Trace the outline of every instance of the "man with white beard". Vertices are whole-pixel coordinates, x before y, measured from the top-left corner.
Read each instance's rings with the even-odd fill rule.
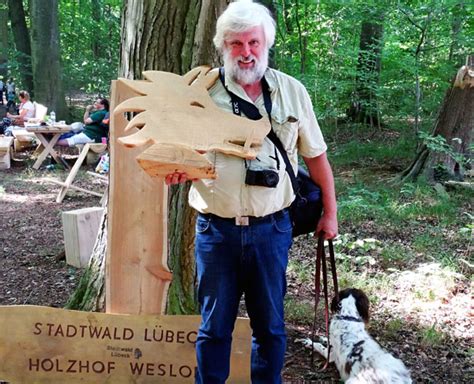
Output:
[[[198,211],[195,246],[198,283],[198,294],[202,318],[196,344],[198,369],[196,383],[224,383],[229,374],[232,333],[238,310],[240,298],[244,297],[253,332],[251,366],[252,383],[280,383],[286,345],[283,303],[286,287],[286,271],[289,249],[292,243],[292,227],[288,209],[295,196],[282,156],[267,136],[256,160],[250,161],[216,152],[206,154],[214,165],[218,176],[216,180],[205,179],[194,182],[189,195],[189,204]],[[268,53],[275,39],[275,23],[266,7],[249,0],[232,2],[217,21],[214,43],[224,59],[224,68],[220,71],[221,79],[208,91],[216,104],[223,109],[250,118],[271,118],[272,127],[286,151],[295,173],[298,165],[298,154],[303,157],[312,178],[321,188],[323,199],[323,214],[315,230],[317,234],[323,233],[326,240],[337,236],[336,202],[333,175],[326,156],[326,146],[312,108],[311,100],[304,86],[294,78],[268,67]],[[168,185],[187,181],[186,174],[174,173],[165,178]],[[259,116],[251,116],[247,104],[257,107]]]

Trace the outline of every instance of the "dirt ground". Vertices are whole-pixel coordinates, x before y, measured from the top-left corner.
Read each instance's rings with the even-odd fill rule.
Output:
[[[61,212],[86,207],[99,206],[99,198],[78,192],[70,192],[60,205],[55,200],[59,187],[44,180],[48,177],[66,178],[64,171],[41,169],[37,172],[23,162],[14,162],[12,169],[0,171],[0,305],[18,305],[27,304],[60,307],[64,306],[80,278],[81,271],[65,264],[64,247],[61,219]],[[385,297],[373,312],[370,332],[383,346],[402,359],[411,371],[414,382],[425,383],[474,383],[472,354],[473,350],[473,318],[469,308],[473,303],[470,294],[469,282],[459,278],[449,290],[444,303],[420,313],[408,314],[399,310],[399,304],[405,300],[406,294],[402,282],[395,297]],[[317,355],[311,363],[311,352],[295,340],[311,336],[310,324],[288,322],[288,348],[284,372],[285,383],[303,383],[338,382],[338,373],[332,365],[324,371],[320,370],[324,363]],[[434,318],[449,331],[443,342],[436,345],[426,345],[421,342],[419,325],[426,317]],[[290,273],[288,283],[288,295],[298,301],[312,303],[312,287],[298,281],[297,276]],[[300,258],[302,263],[313,264],[315,241],[310,238],[300,238],[295,243],[291,257]],[[385,328],[395,314],[407,322],[395,331]],[[318,333],[324,335],[322,303],[318,312]]]

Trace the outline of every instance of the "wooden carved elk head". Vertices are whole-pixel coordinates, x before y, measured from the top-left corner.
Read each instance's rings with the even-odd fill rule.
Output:
[[[126,126],[125,131],[137,128],[141,130],[128,136],[119,138],[118,141],[127,147],[149,146],[136,158],[142,168],[153,177],[162,177],[176,171],[186,172],[190,178],[216,178],[214,166],[201,154],[208,151],[217,151],[249,159],[254,159],[270,129],[270,125],[266,118],[256,121],[246,119],[220,109],[209,96],[208,91],[219,77],[217,71],[210,72],[209,67],[197,67],[183,76],[161,71],[147,71],[142,74],[148,81],[119,80],[141,96],[130,98],[120,103],[114,110],[114,115],[130,112],[139,112]]]

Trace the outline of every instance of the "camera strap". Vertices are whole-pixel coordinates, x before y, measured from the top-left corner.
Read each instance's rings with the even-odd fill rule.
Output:
[[[285,163],[286,169],[290,178],[295,195],[299,189],[295,174],[287,154],[280,140],[274,131],[272,125],[271,113],[272,109],[272,104],[269,86],[264,76],[263,76],[261,80],[262,93],[263,95],[265,108],[271,125],[271,129],[267,136],[279,151],[280,152]],[[221,82],[231,99],[233,114],[241,116],[242,111],[248,119],[258,120],[263,117],[255,105],[243,99],[229,90],[225,84],[225,78],[224,67],[219,67],[219,77]]]

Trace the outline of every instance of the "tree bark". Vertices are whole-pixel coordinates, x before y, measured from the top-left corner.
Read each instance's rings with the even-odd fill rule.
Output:
[[[357,70],[355,97],[348,111],[348,115],[353,122],[362,123],[372,126],[380,126],[378,105],[377,100],[377,89],[379,80],[381,55],[383,44],[383,24],[384,16],[382,10],[375,10],[369,20],[365,20],[361,26],[360,41]]]
[[[8,59],[7,55],[8,49],[8,13],[7,0],[0,0],[0,74],[3,78],[3,80],[5,83],[8,75],[7,70],[7,65]]]
[[[449,52],[448,61],[456,63],[457,65],[461,65],[462,61],[462,56],[458,53],[459,43],[459,37],[462,27],[462,25],[466,18],[465,11],[466,6],[463,0],[459,2],[460,3],[455,4],[452,11],[451,32],[451,42]]]
[[[34,96],[34,89],[32,69],[31,56],[30,34],[26,22],[24,9],[22,0],[8,0],[9,17],[11,22],[11,28],[13,33],[16,50],[19,52],[18,60],[20,65],[21,81],[25,89],[29,91],[32,96]]]
[[[89,264],[82,275],[77,288],[66,304],[66,308],[70,309],[97,312],[105,310],[105,292],[104,287],[105,267],[107,244],[107,209],[104,209],[104,214],[101,221],[97,238],[94,246]]]
[[[97,25],[100,25],[100,23],[102,19],[103,10],[102,8],[103,6],[99,0],[91,0],[92,18]],[[93,39],[91,43],[92,47],[93,58],[96,59],[100,57],[101,53],[101,47],[102,39]]]
[[[474,75],[474,55],[467,58],[467,64],[460,68],[452,83],[451,87],[447,92],[433,128],[431,138],[441,137],[445,139],[445,146],[435,145],[429,138],[420,146],[413,162],[401,175],[402,181],[413,181],[422,175],[430,182],[435,182],[451,180],[462,180],[464,175],[464,160],[473,156],[470,149],[474,127]]]
[[[121,58],[121,73],[124,78],[141,79],[143,70],[162,70],[181,74],[198,65],[208,64],[213,66],[218,64],[218,56],[212,44],[217,16],[223,11],[226,4],[226,0],[185,0],[178,2],[167,0],[125,0],[122,17]],[[195,313],[197,309],[195,294],[194,275],[194,228],[195,212],[188,206],[187,199],[190,184],[172,187],[169,201],[170,209],[168,230],[169,254],[169,266],[174,275],[168,294],[168,303],[167,314],[184,314]],[[76,302],[85,302],[92,301],[92,305],[82,303],[80,308],[93,308],[95,302],[103,303],[103,299],[98,299],[92,295],[86,299],[81,299],[81,292],[88,292],[87,286],[96,282],[104,283],[104,273],[102,268],[95,268],[84,274],[84,286],[80,286]],[[103,251],[93,253],[93,258],[105,260],[105,247],[99,248],[96,243],[96,248]],[[102,288],[90,288],[90,292],[104,294]],[[107,238],[100,234],[103,243]]]
[[[62,83],[60,63],[59,48],[58,9],[58,0],[31,0],[31,32],[32,56],[33,72],[35,95],[35,100],[47,106],[49,111],[55,111],[58,118],[66,120],[68,115]]]
[[[218,57],[211,43],[217,17],[223,10],[226,4],[225,0],[213,1],[186,0],[179,3],[171,1],[155,1],[129,0],[123,10],[121,70],[124,77],[138,79],[144,70],[162,70],[182,74],[195,66],[205,64],[214,65],[218,64]],[[186,202],[190,184],[171,188],[168,239],[170,248],[169,263],[173,278],[168,294],[168,314],[193,313],[197,311],[194,283],[194,227],[195,213]]]
[[[276,9],[274,0],[261,0],[260,3],[261,3],[267,7],[270,11],[274,19],[277,20],[277,11]],[[274,68],[276,68],[275,57],[275,51],[273,46],[270,50],[268,59],[269,61],[269,67]]]

